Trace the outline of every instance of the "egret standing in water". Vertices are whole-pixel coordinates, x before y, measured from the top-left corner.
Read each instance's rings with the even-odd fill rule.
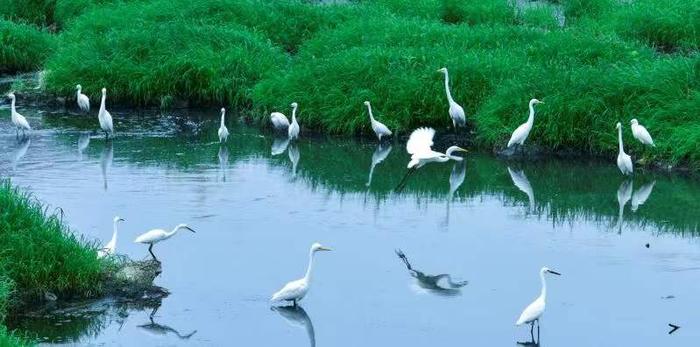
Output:
[[[529,305],[524,309],[516,323],[517,327],[524,324],[531,324],[531,336],[534,340],[533,330],[535,321],[538,325],[538,341],[539,339],[539,320],[544,312],[546,303],[546,295],[547,291],[546,287],[545,274],[549,273],[555,275],[559,275],[561,274],[546,267],[540,269],[541,289],[541,294]]]
[[[196,232],[186,224],[178,224],[172,231],[168,232],[162,229],[154,229],[147,232],[137,237],[134,241],[135,243],[150,244],[148,249],[154,260],[158,261],[158,260],[152,251],[152,249],[155,244],[168,239],[174,235],[180,230],[188,230],[194,233]]]
[[[76,98],[77,104],[81,110],[85,112],[89,112],[90,106],[90,104],[88,96],[82,93],[82,88],[80,84],[76,85],[77,92],[76,94],[77,94]]]
[[[618,132],[619,149],[619,153],[617,159],[617,165],[623,175],[631,175],[633,172],[633,164],[630,156],[624,152],[624,149],[622,137],[622,127],[620,121],[616,125]]]
[[[229,133],[227,128],[225,125],[225,108],[221,108],[221,118],[220,127],[218,131],[218,135],[219,137],[220,143],[225,143],[227,140]]]
[[[651,136],[645,127],[639,124],[637,119],[632,119],[630,123],[631,123],[631,130],[634,138],[641,142],[643,144],[651,146],[656,147]]]
[[[124,219],[119,217],[120,216],[115,216],[113,220],[113,234],[111,240],[101,249],[97,251],[98,258],[102,258],[108,256],[114,255],[116,251],[116,247],[118,231],[118,223],[124,221]]]
[[[7,95],[11,100],[11,121],[16,128],[17,137],[19,134],[20,129],[25,136],[25,132],[31,130],[31,128],[26,118],[17,112],[15,104],[16,102],[16,98],[15,93],[11,92]]]
[[[367,106],[372,128],[381,143],[382,136],[387,137],[392,135],[392,133],[387,126],[380,122],[376,120],[373,116],[372,109],[369,101],[365,101],[363,104]]]
[[[437,71],[444,74],[445,90],[449,105],[449,114],[453,122],[453,126],[456,128],[458,127],[462,127],[466,125],[466,118],[465,113],[462,107],[454,101],[451,94],[449,84],[449,77],[447,68],[442,68]]]
[[[272,295],[271,300],[273,302],[285,301],[290,302],[295,306],[307,294],[309,289],[314,257],[315,253],[319,251],[331,251],[331,249],[323,246],[319,243],[314,243],[311,247],[309,253],[309,261],[305,276],[302,278],[288,283],[280,290]]]
[[[534,105],[539,104],[545,104],[537,99],[531,99],[529,103],[529,114],[527,122],[522,124],[513,132],[509,141],[506,147],[510,147],[515,144],[522,146],[529,135],[534,123],[534,118],[535,114]]]
[[[98,118],[100,125],[101,129],[104,131],[106,140],[113,132],[113,126],[112,117],[110,113],[106,109],[106,88],[102,88],[102,95],[100,108],[98,114]]]
[[[297,122],[296,116],[296,112],[298,107],[298,105],[295,101],[291,104],[292,110],[292,121],[288,129],[288,136],[290,140],[294,140],[298,139],[300,130],[300,126]]]

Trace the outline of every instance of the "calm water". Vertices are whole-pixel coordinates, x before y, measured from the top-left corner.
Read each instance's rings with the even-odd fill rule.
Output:
[[[295,146],[229,119],[230,139],[224,148],[216,144],[217,111],[160,115],[115,113],[117,137],[110,143],[92,131],[98,126],[95,118],[21,110],[36,129],[28,142],[16,142],[6,107],[0,111],[0,172],[53,206],[62,206],[68,223],[87,238],[104,242],[111,237],[111,218],[118,214],[127,220],[120,229],[118,251],[136,259],[147,258],[147,248],[131,242],[139,233],[154,227],[172,228],[176,223],[190,223],[199,233],[183,233],[154,248],[163,262],[164,272],[155,282],[173,292],[168,298],[145,307],[99,303],[90,315],[11,319],[11,326],[37,334],[47,342],[89,345],[409,346],[447,344],[457,345],[506,346],[530,340],[528,328],[513,326],[522,309],[540,293],[539,268],[545,264],[564,275],[549,277],[548,309],[542,322],[541,346],[696,345],[700,334],[700,251],[698,236],[700,183],[686,178],[639,171],[633,182],[625,182],[613,163],[550,161],[530,163],[509,162],[471,153],[464,163],[435,164],[418,171],[400,195],[392,191],[404,173],[408,157],[400,143],[377,148],[375,142],[327,138],[304,138]],[[306,267],[308,247],[317,240],[335,249],[318,255],[312,291],[302,303],[305,311],[272,311],[267,298],[287,281],[301,277]],[[401,249],[415,269],[429,275],[450,274],[453,282],[468,281],[467,285],[447,290],[414,279],[394,250]],[[669,336],[667,323],[679,324],[681,329]]]

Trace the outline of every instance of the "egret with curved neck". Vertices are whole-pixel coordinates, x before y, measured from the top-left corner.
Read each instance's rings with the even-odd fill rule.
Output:
[[[408,177],[416,170],[429,163],[434,162],[446,162],[450,160],[459,161],[463,159],[453,154],[458,151],[467,152],[467,150],[457,146],[450,146],[444,154],[433,150],[432,148],[435,129],[422,127],[415,130],[410,135],[406,145],[406,150],[411,155],[411,159],[407,165],[408,171],[404,176],[395,190],[400,191],[405,184]]]
[[[453,126],[456,128],[465,126],[466,122],[466,118],[465,113],[462,107],[454,101],[453,97],[452,97],[449,85],[449,76],[447,68],[442,68],[437,71],[442,72],[444,75],[445,92],[448,100],[449,108],[448,112],[453,122]]]
[[[155,244],[168,239],[174,235],[180,230],[188,230],[195,233],[195,230],[191,228],[186,224],[178,224],[173,230],[169,232],[162,229],[154,229],[147,232],[137,237],[134,241],[135,243],[150,244],[148,249],[154,260],[158,261],[158,260],[152,251],[152,249]]]
[[[225,143],[227,140],[229,133],[227,128],[225,124],[225,108],[221,108],[221,116],[220,127],[218,131],[218,135],[219,137],[220,143]]]
[[[556,275],[561,275],[561,274],[546,267],[542,267],[539,273],[541,281],[541,293],[531,304],[527,306],[520,316],[516,323],[517,326],[525,324],[531,324],[531,335],[534,341],[533,331],[535,322],[538,322],[538,341],[539,339],[539,320],[544,312],[545,311],[546,301],[547,287],[545,278],[545,274],[549,273]]]
[[[319,243],[314,243],[309,250],[309,259],[306,272],[303,278],[287,283],[282,289],[272,295],[271,300],[273,302],[285,301],[292,302],[293,306],[296,306],[299,301],[304,298],[308,292],[310,284],[314,260],[315,253],[319,251],[331,251],[331,249],[323,246]]]
[[[372,128],[381,143],[382,137],[387,137],[392,135],[392,132],[388,128],[388,127],[374,118],[370,102],[365,100],[364,105],[367,106]]]
[[[16,128],[16,135],[19,136],[19,132],[21,129],[23,137],[27,134],[24,132],[31,130],[31,128],[28,122],[24,116],[20,114],[16,111],[16,98],[15,93],[11,92],[7,95],[11,100],[11,121]]]
[[[98,118],[101,128],[105,134],[105,138],[108,139],[113,132],[113,126],[112,117],[110,113],[106,109],[106,88],[102,88],[102,97],[100,107],[98,114]]]
[[[90,108],[90,104],[89,99],[86,95],[82,93],[82,88],[80,84],[76,85],[76,87],[77,91],[76,96],[76,100],[78,105],[81,111],[88,112]]]
[[[522,124],[513,132],[509,141],[506,147],[510,147],[515,144],[522,146],[529,135],[534,123],[535,111],[534,106],[537,104],[545,104],[537,99],[531,99],[529,103],[529,113],[528,120]]]
[[[617,165],[619,169],[623,175],[631,175],[633,172],[633,165],[632,160],[630,156],[624,152],[624,148],[622,136],[622,130],[621,123],[617,122],[616,126],[618,133],[619,151],[617,159]]]
[[[113,220],[113,234],[111,239],[102,249],[98,250],[98,258],[102,258],[107,256],[114,255],[116,251],[116,247],[118,231],[118,223],[124,221],[124,219],[119,217],[120,216],[115,216]]]
[[[296,117],[296,113],[298,106],[299,105],[295,102],[294,101],[291,105],[292,109],[292,121],[288,129],[288,136],[290,140],[295,140],[299,137],[300,127],[297,121]]]

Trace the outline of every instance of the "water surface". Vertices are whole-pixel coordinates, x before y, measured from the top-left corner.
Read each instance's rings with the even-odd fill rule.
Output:
[[[700,280],[700,253],[698,233],[700,183],[684,177],[640,171],[628,182],[618,172],[614,162],[566,161],[508,162],[480,154],[469,154],[464,162],[431,165],[417,171],[400,194],[393,191],[403,175],[409,158],[400,142],[379,146],[372,140],[305,137],[293,144],[229,118],[230,142],[222,147],[216,141],[218,111],[129,114],[113,111],[118,136],[109,142],[97,133],[97,118],[20,108],[36,129],[28,140],[16,140],[7,109],[0,110],[0,172],[47,203],[63,209],[67,223],[86,238],[104,243],[111,237],[112,216],[124,216],[117,251],[135,259],[147,258],[147,248],[131,241],[145,230],[188,222],[198,233],[183,233],[154,248],[165,270],[155,282],[173,293],[162,301],[139,306],[98,301],[91,314],[76,316],[66,312],[40,318],[12,317],[10,326],[36,334],[46,343],[74,342],[83,345],[410,346],[437,344],[503,346],[530,341],[528,328],[513,326],[522,309],[540,293],[538,270],[544,264],[564,274],[549,279],[547,312],[542,321],[541,346],[695,345],[700,335]],[[312,290],[300,309],[271,309],[267,298],[287,281],[303,276],[309,247],[316,240],[335,249],[317,256]],[[679,324],[681,329],[668,336],[668,323]],[[400,249],[413,271],[396,255]]]

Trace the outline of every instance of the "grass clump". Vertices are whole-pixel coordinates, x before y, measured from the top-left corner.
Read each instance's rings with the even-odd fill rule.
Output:
[[[447,23],[464,23],[469,25],[473,25],[489,23],[494,24],[511,24],[515,22],[515,14],[514,9],[507,0],[470,0],[466,1],[462,0],[441,0],[441,16],[443,21]]]
[[[560,26],[559,22],[555,16],[553,8],[549,6],[534,6],[522,10],[519,16],[519,21],[524,25],[541,28],[549,30],[553,30],[559,28]]]
[[[0,3],[0,18],[4,18],[8,20],[33,24],[39,26],[48,26],[54,23],[53,15],[56,3],[57,0],[2,0]]]
[[[35,25],[22,24],[0,19],[0,74],[5,73],[11,73],[24,72],[39,69],[54,49],[55,45],[54,37],[46,32],[39,29]]]

